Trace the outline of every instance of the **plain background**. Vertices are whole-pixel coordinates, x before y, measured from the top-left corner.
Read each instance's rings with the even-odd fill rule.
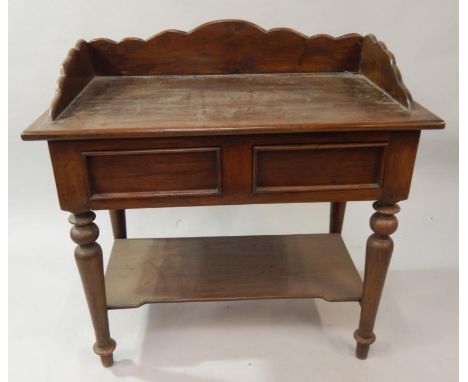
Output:
[[[305,1],[124,1],[38,1],[15,0],[9,4],[9,189],[10,365],[12,380],[59,380],[67,376],[67,366],[54,373],[54,356],[69,360],[76,356],[83,357],[83,365],[73,359],[74,370],[81,371],[89,358],[97,364],[97,360],[88,354],[92,336],[77,273],[74,266],[73,247],[68,235],[67,213],[59,210],[47,147],[44,142],[22,142],[19,136],[22,130],[47,108],[53,96],[60,65],[68,50],[81,38],[107,37],[116,40],[130,36],[146,38],[164,29],[191,30],[203,22],[225,18],[247,19],[266,29],[283,26],[295,29],[305,34],[327,33],[336,36],[352,32],[375,34],[395,55],[405,83],[412,93],[414,99],[444,119],[448,125],[444,131],[423,131],[409,200],[401,203],[400,228],[394,236],[396,246],[388,282],[409,301],[427,301],[429,312],[440,312],[441,307],[428,291],[446,286],[437,275],[452,280],[451,289],[439,291],[441,295],[455,297],[458,261],[458,3],[454,1]],[[305,233],[326,231],[328,224],[328,204],[284,204],[272,205],[208,207],[128,211],[128,236],[151,237]],[[343,236],[359,269],[363,268],[365,241],[370,232],[367,221],[372,213],[371,202],[348,203]],[[240,330],[262,319],[261,313],[249,320],[249,312],[266,309],[268,317],[280,315],[286,309],[306,309],[295,302],[268,303],[234,303],[238,313],[224,322],[222,334],[230,331],[231,325]],[[137,327],[144,321],[151,330],[153,316],[164,327],[164,320],[150,307],[111,316],[111,324],[118,328]],[[101,230],[100,242],[107,257],[112,241],[107,213],[98,211],[97,223]],[[453,331],[457,331],[456,302],[447,307],[447,315],[440,319]],[[201,323],[213,304],[192,305]],[[405,274],[422,275],[417,289],[406,283]],[[139,379],[152,380],[153,374],[143,369],[133,370]],[[176,304],[163,313],[176,316],[187,309]],[[455,336],[449,336],[444,345],[456,352]],[[119,333],[118,350],[128,338]],[[177,332],[177,325],[166,325],[168,332]],[[275,366],[274,373],[287,375],[280,366]],[[210,380],[229,380],[213,373]],[[136,346],[132,338],[129,334],[127,348]],[[250,380],[263,380],[265,374],[259,373]],[[177,359],[170,359],[169,366],[178,368]],[[445,367],[455,367],[453,356]],[[341,308],[333,307],[335,314],[342,315]],[[183,380],[207,380],[193,376]],[[181,320],[181,325],[190,325],[190,320]],[[358,324],[353,315],[351,327]],[[315,308],[320,312],[322,306],[320,301]],[[212,369],[209,358],[204,365]],[[97,375],[89,371],[88,380]],[[243,376],[239,365],[233,367]],[[205,343],[209,348],[221,345]],[[150,362],[143,354],[143,364]],[[280,321],[288,321],[287,313]],[[295,331],[293,318],[290,330]]]

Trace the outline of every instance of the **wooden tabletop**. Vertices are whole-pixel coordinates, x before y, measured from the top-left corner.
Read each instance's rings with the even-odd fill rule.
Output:
[[[149,76],[95,76],[55,121],[45,113],[23,132],[22,138],[28,140],[53,139],[106,138],[173,136],[192,135],[248,134],[259,133],[370,130],[403,130],[444,128],[443,120],[417,104],[412,111],[404,107],[362,74],[345,72],[341,73],[307,73]]]

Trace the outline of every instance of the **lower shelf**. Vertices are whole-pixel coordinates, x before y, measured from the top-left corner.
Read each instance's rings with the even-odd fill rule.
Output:
[[[123,239],[115,240],[105,277],[108,309],[113,309],[138,307],[146,303],[163,302],[294,298],[322,298],[329,301],[359,301],[362,293],[362,281],[339,234],[315,234],[309,235],[255,236],[227,237],[211,237],[156,239]]]

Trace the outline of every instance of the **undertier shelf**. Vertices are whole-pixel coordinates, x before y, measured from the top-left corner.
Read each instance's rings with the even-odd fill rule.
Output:
[[[137,308],[145,303],[168,302],[229,300],[300,298],[322,298],[328,301],[359,301],[362,293],[362,281],[339,234],[313,234],[311,235],[286,235],[262,236],[173,238],[165,239],[123,239],[115,240],[105,277],[108,309]]]

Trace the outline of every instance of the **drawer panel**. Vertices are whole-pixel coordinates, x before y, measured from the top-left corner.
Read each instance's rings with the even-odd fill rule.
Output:
[[[412,172],[418,146],[419,132],[383,132],[373,133],[334,133],[292,134],[163,138],[144,138],[120,140],[92,140],[50,141],[49,145],[61,209],[72,212],[92,210],[164,207],[209,205],[376,200],[394,201],[407,199],[410,187]]]
[[[96,151],[83,153],[86,171],[88,194],[91,199],[142,198],[160,196],[221,194],[221,174],[220,147],[204,147],[202,148],[186,148],[114,151]]]
[[[383,169],[387,142],[380,143],[324,144],[304,144],[273,146],[255,146],[253,152],[253,193],[290,192],[299,192],[344,189],[367,189],[378,188],[382,186]]]

